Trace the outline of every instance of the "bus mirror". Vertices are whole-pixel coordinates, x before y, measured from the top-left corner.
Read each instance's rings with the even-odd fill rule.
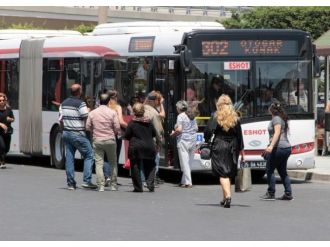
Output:
[[[180,58],[181,64],[185,71],[185,72],[189,72],[191,71],[192,63],[192,57],[191,50],[189,50],[186,48],[180,52]]]

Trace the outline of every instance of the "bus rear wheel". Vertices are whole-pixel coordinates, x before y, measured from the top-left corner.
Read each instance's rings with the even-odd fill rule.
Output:
[[[62,137],[62,132],[60,126],[55,126],[52,131],[50,136],[51,136],[50,142],[51,146],[51,154],[52,164],[54,164],[56,168],[61,169],[63,169],[65,165],[64,147]]]

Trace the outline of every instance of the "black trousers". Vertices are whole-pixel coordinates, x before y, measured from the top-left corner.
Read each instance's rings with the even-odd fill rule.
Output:
[[[153,159],[132,159],[130,160],[131,164],[131,175],[135,193],[136,192],[143,192],[143,185],[141,177],[141,172],[144,172],[148,189],[150,190],[148,191],[154,191],[154,183],[156,168],[155,160]],[[143,170],[142,167],[142,163],[143,165]]]
[[[5,155],[9,152],[11,140],[11,135],[1,134],[0,137],[0,159],[4,161]]]

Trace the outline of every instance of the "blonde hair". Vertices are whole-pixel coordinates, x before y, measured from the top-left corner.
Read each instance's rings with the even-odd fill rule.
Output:
[[[145,111],[144,109],[144,105],[141,103],[135,103],[133,107],[133,112],[136,118],[137,117],[143,117]]]
[[[159,100],[160,101],[163,97],[160,91],[156,91],[154,90],[155,95],[157,100]]]
[[[216,105],[217,109],[216,116],[218,124],[227,132],[230,128],[234,127],[239,119],[238,115],[234,109],[232,102],[229,96],[224,94],[222,94],[219,98]]]

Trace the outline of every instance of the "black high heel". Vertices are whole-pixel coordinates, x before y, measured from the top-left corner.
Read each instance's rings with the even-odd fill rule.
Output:
[[[224,200],[220,201],[220,205],[223,206],[224,206],[225,200],[227,199],[222,199]]]
[[[230,208],[231,204],[231,197],[227,197],[224,202],[224,203],[223,207],[226,208]]]

